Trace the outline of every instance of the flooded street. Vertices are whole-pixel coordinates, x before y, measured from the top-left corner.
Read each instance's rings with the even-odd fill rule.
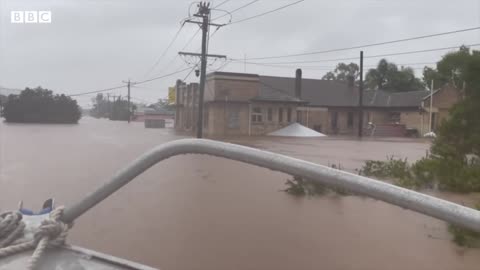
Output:
[[[294,198],[281,191],[288,175],[219,158],[194,155],[170,158],[152,168],[76,221],[67,241],[71,243],[129,259],[167,270],[194,269],[367,269],[372,270],[395,269],[477,269],[480,264],[480,250],[462,250],[453,244],[443,222],[368,198],[329,196],[314,198]],[[131,123],[83,118],[78,125],[0,124],[0,212],[16,208],[18,201],[23,199],[25,206],[37,209],[46,198],[54,197],[58,205],[68,205],[78,200],[110,178],[113,174],[142,153],[161,143],[182,138],[170,129],[144,129],[142,123]],[[389,154],[413,160],[424,156],[429,146],[426,142],[401,140],[365,141],[325,138],[309,139],[263,138],[256,139],[236,138],[227,140],[327,165],[334,164],[352,172],[368,159],[385,159]],[[471,198],[442,194],[447,198],[460,202]]]

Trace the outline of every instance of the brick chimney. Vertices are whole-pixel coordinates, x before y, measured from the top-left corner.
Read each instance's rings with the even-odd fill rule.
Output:
[[[295,97],[299,99],[301,99],[302,87],[302,71],[301,69],[297,69],[296,71],[295,84]]]

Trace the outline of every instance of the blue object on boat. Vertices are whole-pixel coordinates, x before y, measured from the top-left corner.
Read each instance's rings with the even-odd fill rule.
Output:
[[[24,201],[20,202],[19,212],[24,215],[30,215],[28,216],[38,215],[42,215],[50,213],[54,208],[54,202],[53,198],[49,198],[51,199],[47,199],[42,206],[42,209],[40,210],[41,211],[35,212],[29,209],[23,208],[23,202]]]
[[[35,212],[29,209],[27,209],[23,208],[19,209],[20,213],[24,215],[42,215],[50,213],[53,209],[50,207],[42,209],[38,212]]]

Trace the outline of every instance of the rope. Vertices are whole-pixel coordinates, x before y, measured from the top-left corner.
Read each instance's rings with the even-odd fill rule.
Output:
[[[35,249],[28,263],[27,268],[29,270],[34,270],[37,264],[47,247],[60,246],[64,244],[71,225],[61,222],[60,219],[63,213],[63,207],[59,207],[50,212],[49,218],[43,221],[34,234],[33,240],[10,245],[22,235],[26,226],[22,219],[23,217],[21,213],[17,212],[12,212],[4,214],[0,216],[0,258],[32,249]]]

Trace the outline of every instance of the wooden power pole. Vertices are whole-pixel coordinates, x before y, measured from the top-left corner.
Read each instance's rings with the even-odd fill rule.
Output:
[[[122,82],[127,84],[128,93],[127,94],[127,99],[128,119],[128,123],[132,122],[131,121],[132,112],[131,107],[131,87],[132,81],[131,83],[130,79],[127,81],[122,81]]]
[[[187,20],[184,22],[190,23],[194,23],[200,25],[202,32],[202,49],[201,54],[181,52],[178,53],[181,55],[200,56],[201,65],[200,70],[200,85],[198,103],[198,113],[196,129],[196,138],[203,138],[203,126],[204,96],[206,80],[206,76],[207,58],[209,57],[226,58],[226,56],[218,55],[207,55],[207,37],[209,30],[209,26],[211,25],[219,27],[223,26],[223,24],[218,24],[210,23],[210,3],[204,2],[200,2],[198,5],[198,11],[194,16],[202,19],[202,21]]]
[[[358,115],[359,119],[358,124],[358,137],[362,139],[363,133],[363,86],[364,88],[363,81],[363,51],[360,51],[360,66],[359,77],[360,75],[359,82],[359,102],[358,106],[359,108]]]

